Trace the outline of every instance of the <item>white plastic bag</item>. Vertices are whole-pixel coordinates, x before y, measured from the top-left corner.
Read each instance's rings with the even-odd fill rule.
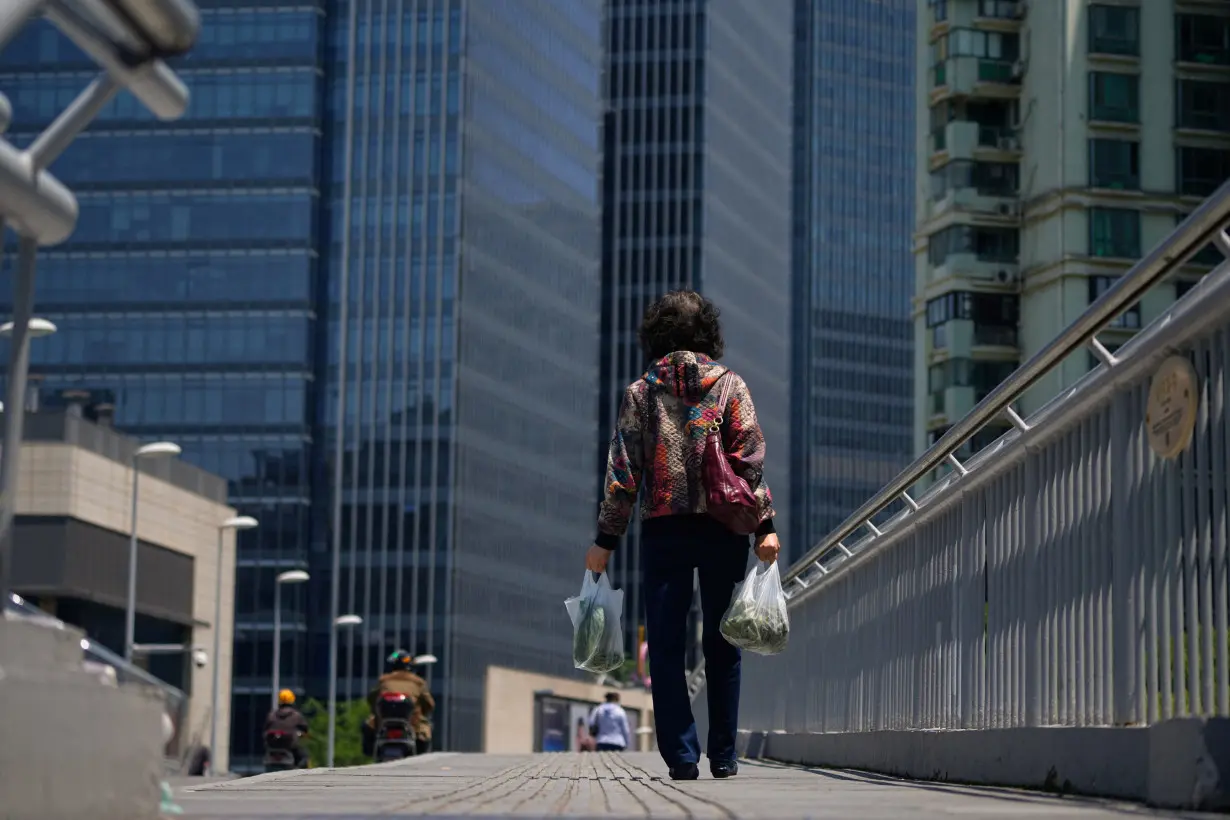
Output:
[[[741,649],[763,655],[775,655],[786,649],[789,635],[789,620],[784,592],[777,563],[758,562],[749,572],[745,579],[736,589],[731,602],[720,623],[720,632],[729,643]]]
[[[622,625],[623,591],[613,589],[605,572],[595,580],[592,572],[586,571],[580,595],[566,600],[565,604],[574,628],[573,657],[575,668],[598,674],[610,672],[621,667],[625,662],[624,639]]]

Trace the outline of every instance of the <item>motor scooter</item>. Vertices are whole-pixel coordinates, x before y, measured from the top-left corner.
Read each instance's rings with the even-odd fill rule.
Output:
[[[416,755],[416,737],[410,722],[416,704],[404,693],[382,693],[376,703],[375,738],[373,752],[374,762],[382,762],[407,758]]]
[[[270,730],[265,733],[264,738],[265,751],[263,760],[264,772],[288,771],[297,768],[293,751],[296,738],[292,733],[279,730]]]

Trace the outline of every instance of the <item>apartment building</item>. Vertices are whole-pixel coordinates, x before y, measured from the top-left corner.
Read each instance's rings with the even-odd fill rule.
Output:
[[[918,21],[916,146],[915,446],[920,452],[1068,324],[1230,175],[1230,5],[1221,0],[931,0]],[[1211,247],[1122,316],[1101,338],[1111,351],[1162,312],[1221,258]],[[1021,409],[1028,414],[1094,366],[1092,356],[1081,351],[1025,395]],[[971,443],[974,450],[998,436],[1003,428],[986,429]]]

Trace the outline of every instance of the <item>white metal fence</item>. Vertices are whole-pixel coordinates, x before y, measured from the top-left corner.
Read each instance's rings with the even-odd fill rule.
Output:
[[[783,657],[745,659],[742,727],[759,732],[865,732],[888,729],[976,729],[1030,726],[1135,726],[1183,715],[1230,715],[1227,540],[1230,505],[1230,264],[1223,264],[1165,314],[1112,356],[1095,339],[1100,329],[1211,240],[1228,256],[1229,183],[1065,331],[788,573],[793,635]],[[1197,408],[1190,442],[1172,458],[1159,457],[1148,440],[1150,424],[1164,437],[1165,418],[1149,418],[1149,397],[1164,362],[1176,356],[1192,364]],[[1088,344],[1105,363],[1026,421],[1009,404],[1048,370]],[[1016,428],[963,465],[952,455],[974,432],[1004,413]],[[907,491],[945,461],[953,471],[916,501]],[[899,498],[906,509],[879,528],[867,521]],[[1178,379],[1173,398],[1182,408],[1184,384]],[[1182,423],[1170,431],[1182,445]],[[850,536],[861,529],[869,534],[855,543]]]

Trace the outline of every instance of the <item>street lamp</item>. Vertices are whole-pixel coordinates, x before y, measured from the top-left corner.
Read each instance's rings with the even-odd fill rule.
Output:
[[[329,710],[327,742],[328,746],[327,753],[327,766],[331,769],[334,765],[334,747],[336,732],[336,704],[331,702]],[[334,618],[334,627],[357,627],[363,623],[362,617],[356,614],[345,614]],[[329,674],[331,688],[335,686],[338,673],[337,666],[337,653],[330,653]],[[349,662],[352,668],[352,656]],[[348,669],[348,675],[353,670]]]
[[[133,659],[133,646],[135,642],[136,590],[137,576],[138,534],[137,522],[139,481],[139,461],[144,458],[153,458],[178,456],[182,451],[180,446],[171,442],[161,441],[140,446],[131,455],[132,482],[131,505],[131,532],[130,536],[125,641],[125,659],[131,663]]]
[[[307,582],[310,578],[307,572],[300,570],[291,570],[279,574],[275,580],[274,625],[274,632],[272,690],[272,707],[277,708],[280,678],[281,622],[281,588],[283,584],[290,584]]]
[[[9,579],[11,574],[13,534],[12,525],[14,520],[18,465],[24,422],[24,412],[5,413],[4,449],[0,454],[0,547],[0,600],[9,590]],[[9,363],[6,405],[15,411],[24,408],[29,360],[29,339],[48,336],[56,330],[55,324],[45,319],[31,318],[25,323],[23,332],[14,334],[15,325],[11,320],[0,326],[0,335],[10,337]],[[3,243],[4,222],[0,217],[0,250]],[[27,249],[32,255],[33,249]]]
[[[27,330],[29,337],[33,339],[40,338],[50,335],[56,332],[57,328],[55,324],[47,319],[39,318],[31,318],[27,325]],[[11,321],[0,324],[0,336],[11,337],[14,329],[14,323]]]
[[[210,745],[211,766],[215,768],[218,757],[217,735],[218,723],[218,707],[221,667],[220,647],[222,610],[221,606],[224,536],[227,531],[236,531],[252,529],[258,526],[257,520],[249,516],[240,516],[227,519],[219,525],[218,530],[216,565],[215,604],[213,631],[213,658],[214,662],[211,697],[211,712]]]

